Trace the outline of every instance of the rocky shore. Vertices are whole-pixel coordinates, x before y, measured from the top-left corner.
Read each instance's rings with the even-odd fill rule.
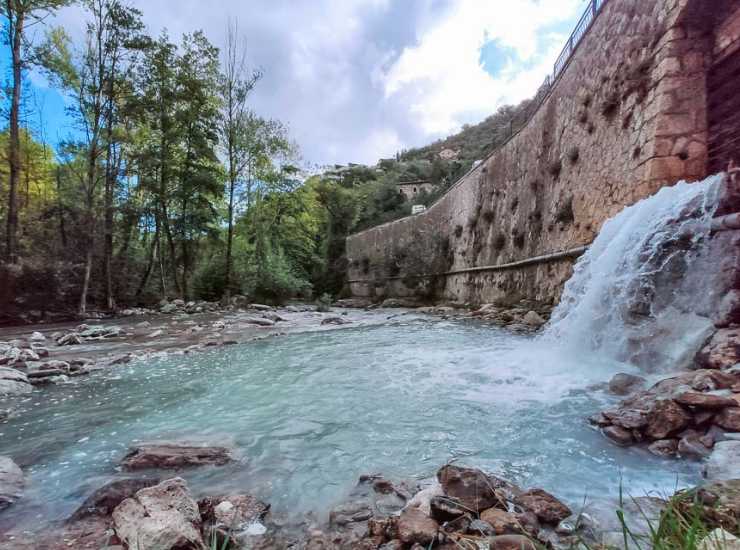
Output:
[[[387,550],[452,549],[534,550],[538,548],[611,547],[619,542],[620,533],[608,511],[601,517],[571,508],[541,488],[524,489],[509,481],[474,468],[449,463],[441,467],[432,480],[393,482],[379,475],[363,475],[347,498],[328,512],[328,521],[291,522],[270,513],[270,505],[236,489],[231,494],[194,497],[183,479],[168,473],[190,467],[222,464],[228,450],[194,445],[189,442],[153,442],[131,448],[130,455],[142,457],[150,475],[146,477],[127,477],[109,483],[90,494],[76,512],[65,521],[41,533],[10,532],[0,536],[0,548],[11,550],[60,550],[70,548],[96,550],[199,550],[222,548],[321,550]],[[740,518],[740,480],[711,483],[697,490],[682,491],[701,506],[708,528],[717,530],[723,537],[734,538]],[[638,498],[621,510],[636,537],[648,536],[651,524],[654,529],[668,503],[653,498],[640,505]],[[5,488],[2,476],[7,470],[0,470],[0,494]]]

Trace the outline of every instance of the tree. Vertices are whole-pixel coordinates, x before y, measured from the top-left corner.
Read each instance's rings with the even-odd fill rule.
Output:
[[[20,151],[20,134],[19,113],[23,83],[23,72],[28,62],[29,54],[34,46],[26,41],[26,32],[29,27],[40,23],[56,10],[72,2],[69,0],[4,0],[0,6],[0,12],[6,20],[5,29],[5,37],[11,52],[12,83],[11,102],[9,112],[9,133],[8,148],[9,182],[6,230],[5,255],[7,260],[12,263],[17,262],[17,236],[18,226],[17,193],[21,168]]]
[[[243,177],[249,161],[249,113],[247,107],[247,97],[261,77],[261,72],[257,71],[248,72],[246,64],[246,47],[238,36],[238,27],[235,23],[228,27],[226,48],[224,55],[220,86],[222,109],[219,129],[222,148],[226,158],[227,184],[227,232],[224,274],[225,279],[224,288],[227,298],[230,297],[232,282],[232,255],[234,232],[234,218],[239,182]]]

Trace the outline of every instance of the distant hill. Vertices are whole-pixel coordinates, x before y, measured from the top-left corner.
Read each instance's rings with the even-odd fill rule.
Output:
[[[461,161],[473,161],[482,159],[498,146],[506,141],[512,133],[524,124],[532,100],[528,99],[515,106],[503,106],[494,114],[477,124],[473,125],[465,125],[460,132],[426,146],[401,152],[400,157],[401,161],[426,160],[432,161],[451,153],[455,153],[454,159]]]

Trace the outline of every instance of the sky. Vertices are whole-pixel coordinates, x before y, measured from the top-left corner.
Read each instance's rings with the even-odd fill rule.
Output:
[[[156,35],[166,29],[172,39],[201,28],[215,45],[223,47],[227,26],[235,21],[247,44],[249,64],[265,73],[252,95],[252,108],[262,116],[280,119],[289,126],[292,138],[298,143],[305,166],[354,163],[372,164],[403,149],[420,146],[459,131],[463,124],[479,122],[502,106],[532,97],[546,76],[585,6],[586,0],[209,0],[128,0],[142,11],[150,33]],[[31,74],[29,81],[29,119],[37,125],[40,118],[46,120],[43,137],[54,144],[70,135],[72,121],[65,111],[65,99],[38,74]],[[73,38],[83,37],[85,17],[81,8],[73,7],[62,10],[51,24],[62,25]],[[7,76],[7,47],[0,65]]]

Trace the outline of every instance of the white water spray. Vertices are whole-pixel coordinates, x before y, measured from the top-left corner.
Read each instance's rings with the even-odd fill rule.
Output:
[[[698,183],[682,183],[661,189],[658,193],[627,208],[605,223],[595,241],[575,265],[574,274],[565,286],[561,302],[553,313],[551,322],[543,338],[577,349],[586,346],[612,359],[631,363],[651,372],[682,367],[689,361],[711,330],[710,314],[719,297],[713,281],[716,269],[712,262],[709,245],[710,223],[717,206],[723,175],[716,175]]]

